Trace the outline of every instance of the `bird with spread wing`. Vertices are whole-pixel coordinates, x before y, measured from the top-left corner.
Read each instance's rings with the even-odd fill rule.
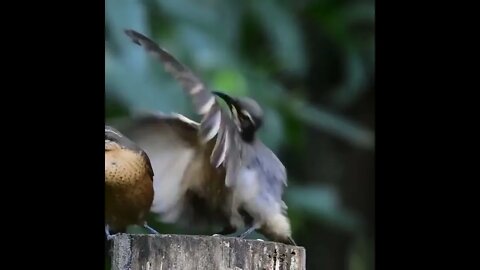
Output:
[[[219,224],[223,229],[221,234],[229,234],[245,229],[240,237],[245,237],[256,230],[272,240],[291,244],[295,244],[291,236],[290,222],[287,215],[287,207],[282,198],[284,189],[287,184],[287,175],[285,167],[276,156],[255,134],[263,122],[263,111],[256,101],[248,97],[235,98],[220,92],[210,91],[203,81],[166,51],[149,38],[133,30],[125,30],[126,34],[136,44],[141,46],[152,56],[160,61],[168,72],[179,82],[186,93],[191,97],[195,110],[202,118],[199,123],[179,114],[169,114],[155,113],[135,116],[128,124],[122,126],[124,132],[144,149],[150,158],[155,175],[154,182],[155,195],[151,211],[159,215],[163,222],[185,223],[189,225],[210,224]],[[229,109],[222,107],[216,97],[221,98]]]

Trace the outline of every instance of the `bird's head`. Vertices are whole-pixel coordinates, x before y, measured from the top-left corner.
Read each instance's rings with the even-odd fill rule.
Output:
[[[214,91],[214,94],[224,100],[228,106],[232,114],[233,120],[245,141],[249,141],[253,140],[255,132],[262,126],[263,122],[263,111],[259,105],[256,101],[248,97],[234,98],[226,94],[219,92]]]

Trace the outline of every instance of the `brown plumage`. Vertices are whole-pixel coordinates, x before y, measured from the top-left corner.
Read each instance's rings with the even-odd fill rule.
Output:
[[[152,204],[154,195],[153,184],[153,177],[154,175],[150,161],[148,157],[143,150],[117,130],[107,126],[105,128],[105,214],[106,230],[110,230],[118,232],[125,232],[129,225],[133,225],[146,226],[145,220]]]

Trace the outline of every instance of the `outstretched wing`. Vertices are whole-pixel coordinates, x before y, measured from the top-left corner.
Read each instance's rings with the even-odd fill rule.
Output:
[[[234,168],[229,165],[241,159],[235,158],[241,155],[241,148],[235,145],[239,138],[239,134],[230,116],[228,111],[221,107],[214,95],[208,88],[205,83],[185,66],[149,38],[133,30],[126,30],[125,32],[131,39],[135,43],[143,47],[151,55],[162,62],[165,68],[181,85],[184,90],[192,99],[196,112],[203,117],[200,124],[199,132],[203,142],[208,142],[216,137],[216,141],[210,157],[212,165],[218,167],[223,164],[227,168],[226,185],[230,186],[233,180],[235,174],[236,168],[240,164],[235,164]]]
[[[213,141],[206,147],[202,146],[198,136],[199,124],[179,114],[144,113],[131,117],[114,120],[115,126],[123,133],[134,141],[138,146],[142,147],[150,158],[154,173],[154,200],[151,211],[159,216],[162,222],[189,225],[193,224],[198,227],[226,224],[224,213],[208,202],[214,199],[203,194],[210,189],[215,190],[215,183],[223,183],[223,177],[215,178],[221,176],[221,173],[212,175],[209,171],[203,171],[201,164],[210,161],[202,159],[204,151],[213,147]]]
[[[150,158],[150,162],[154,172],[153,180],[154,190],[154,199],[151,210],[153,212],[160,215],[165,222],[175,222],[177,218],[181,213],[183,208],[182,202],[185,192],[183,183],[184,179],[183,175],[192,158],[193,158],[198,139],[197,134],[197,127],[194,122],[188,123],[173,115],[142,115],[116,122],[117,128],[143,149],[146,154]]]

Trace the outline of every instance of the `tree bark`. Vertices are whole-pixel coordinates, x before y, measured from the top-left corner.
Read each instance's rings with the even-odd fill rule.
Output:
[[[171,235],[150,235],[128,234],[119,234],[113,237],[112,270],[188,270],[192,269],[221,270],[287,270],[305,270],[305,248],[273,242],[254,240],[246,240],[233,237],[211,236]]]

